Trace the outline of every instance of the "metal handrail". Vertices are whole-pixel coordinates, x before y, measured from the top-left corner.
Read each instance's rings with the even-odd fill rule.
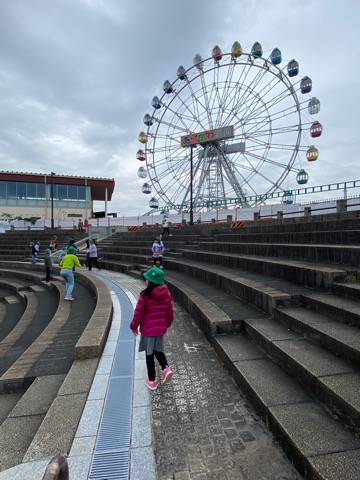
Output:
[[[304,210],[293,211],[285,212],[276,212],[275,214],[271,214],[261,215],[258,217],[259,219],[264,218],[277,217],[278,213],[281,213],[282,216],[298,214],[298,215],[305,214],[306,209],[308,209],[312,212],[318,211],[335,210],[337,209],[337,205],[332,206],[328,207],[313,208],[309,206],[304,206]],[[360,206],[360,203],[354,203],[348,204],[348,203],[345,199],[345,208],[352,207],[356,207]]]
[[[66,457],[62,455],[60,455],[52,458],[49,462],[47,466],[42,480],[69,480],[69,472],[68,463]]]

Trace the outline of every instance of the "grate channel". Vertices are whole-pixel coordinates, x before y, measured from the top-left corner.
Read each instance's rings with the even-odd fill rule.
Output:
[[[131,435],[131,420],[134,350],[134,338],[129,326],[133,313],[133,309],[130,301],[122,289],[109,280],[102,278],[103,282],[116,294],[121,306],[121,323],[120,332],[109,382],[109,385],[97,440],[89,478],[93,480],[127,480],[129,476],[129,455]]]

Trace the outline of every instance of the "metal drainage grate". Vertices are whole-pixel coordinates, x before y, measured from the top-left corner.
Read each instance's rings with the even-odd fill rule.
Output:
[[[91,479],[112,480],[128,480],[129,462],[129,455],[127,450],[123,452],[109,453],[101,454],[95,453],[93,461],[92,470],[90,477]]]
[[[129,475],[129,455],[131,431],[131,420],[134,350],[134,338],[129,328],[129,324],[132,318],[133,309],[129,299],[123,291],[114,283],[102,278],[102,281],[114,291],[121,305],[121,328],[109,382],[109,386],[106,399],[89,478],[93,480],[127,480]]]

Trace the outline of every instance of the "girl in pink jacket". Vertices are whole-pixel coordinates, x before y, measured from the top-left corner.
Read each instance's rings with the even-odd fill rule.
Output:
[[[155,363],[155,356],[160,365],[162,370],[162,376],[161,383],[164,384],[170,382],[172,377],[172,371],[168,364],[164,351],[164,336],[167,330],[172,324],[174,316],[172,299],[170,292],[164,282],[165,272],[158,268],[153,268],[144,273],[147,287],[141,293],[135,309],[133,318],[130,324],[130,327],[136,337],[140,331],[141,335],[139,347],[139,351],[145,351],[148,376],[145,380],[145,385],[151,390],[156,390],[158,383],[156,380]]]

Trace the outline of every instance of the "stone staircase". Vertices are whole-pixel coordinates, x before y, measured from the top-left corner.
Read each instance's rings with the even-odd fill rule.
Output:
[[[0,235],[0,258],[6,259],[10,259],[14,261],[21,261],[26,260],[31,261],[31,251],[30,242],[35,241],[40,241],[40,253],[39,257],[43,257],[45,249],[49,248],[50,241],[55,234],[58,238],[58,248],[68,245],[68,238],[72,237],[76,243],[87,238],[87,233],[80,233],[76,230],[69,230],[57,229],[55,230],[7,230],[5,233]]]
[[[73,303],[64,301],[65,287],[57,266],[53,268],[54,280],[51,285],[45,284],[43,266],[27,264],[26,262],[0,261],[0,472],[20,463],[52,456],[69,451],[93,380],[101,353],[104,347],[112,316],[112,302],[107,288],[101,281],[81,270],[76,273],[74,293],[76,299]]]
[[[320,217],[248,222],[242,230],[202,231],[198,226],[173,229],[173,237],[164,239],[166,251],[164,261],[167,283],[174,297],[193,317],[242,391],[279,441],[289,458],[304,477],[309,479],[352,480],[360,477],[360,373],[359,368],[360,346],[360,285],[359,281],[360,250],[355,240],[360,238],[360,222],[357,211],[341,215],[325,215]],[[150,250],[155,232],[141,230],[127,234],[118,234],[99,243],[103,257],[101,267],[138,276],[153,265]]]

